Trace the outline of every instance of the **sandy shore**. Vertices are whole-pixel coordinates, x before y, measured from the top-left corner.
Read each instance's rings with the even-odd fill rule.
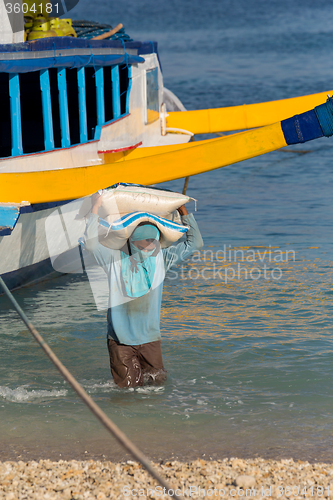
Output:
[[[312,464],[303,461],[283,460],[278,461],[259,459],[247,460],[232,458],[218,461],[205,461],[200,459],[190,462],[168,461],[155,465],[171,486],[186,498],[279,498],[283,499],[302,498],[324,498],[333,497],[333,464],[316,463]],[[162,490],[138,464],[130,460],[120,463],[93,461],[64,461],[54,462],[47,460],[26,462],[0,462],[0,499],[13,500],[33,499],[64,500],[147,498],[153,499],[169,498]]]

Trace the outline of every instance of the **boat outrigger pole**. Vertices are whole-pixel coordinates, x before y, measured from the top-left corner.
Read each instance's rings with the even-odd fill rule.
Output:
[[[326,103],[320,105],[311,110],[263,127],[213,139],[178,145],[138,148],[126,153],[108,153],[104,155],[104,164],[85,167],[15,173],[0,173],[0,198],[5,202],[19,203],[27,198],[31,204],[76,199],[89,195],[102,187],[107,187],[120,181],[150,185],[194,175],[223,167],[282,148],[288,145],[302,143],[318,138],[333,135],[333,101],[330,97]]]
[[[245,130],[265,126],[286,119],[291,116],[305,112],[319,105],[323,102],[328,94],[333,94],[332,89],[325,92],[292,98],[253,104],[218,108],[177,112],[168,112],[166,127],[189,130],[194,134],[202,134],[215,133],[227,131]]]

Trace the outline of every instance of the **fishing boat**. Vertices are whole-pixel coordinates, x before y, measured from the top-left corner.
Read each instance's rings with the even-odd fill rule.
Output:
[[[45,222],[52,213],[72,200],[80,199],[118,182],[135,183],[149,185],[193,175],[228,165],[293,144],[333,134],[333,108],[331,98],[325,103],[327,92],[265,103],[192,111],[186,111],[176,96],[163,87],[163,78],[156,42],[141,42],[117,35],[110,27],[95,26],[96,36],[88,35],[78,36],[69,21],[39,19],[34,25],[42,32],[34,36],[14,27],[5,6],[1,3],[0,48],[0,85],[1,93],[0,134],[0,273],[11,290],[54,275],[46,240]],[[191,142],[195,134],[229,132],[226,136]],[[67,22],[66,30],[58,29],[62,22]]]

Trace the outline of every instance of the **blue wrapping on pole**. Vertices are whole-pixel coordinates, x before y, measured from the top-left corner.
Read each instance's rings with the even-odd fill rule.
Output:
[[[333,101],[332,97],[328,97],[327,102],[321,105],[315,107],[314,110],[324,135],[327,137],[333,136]]]
[[[302,143],[324,136],[318,120],[314,111],[315,110],[311,110],[301,114],[281,121],[282,132],[283,131],[286,142],[288,145]]]
[[[315,107],[314,109],[301,114],[281,121],[281,125],[287,145],[302,143],[324,136],[329,137],[333,135],[333,97],[328,97],[327,102]]]

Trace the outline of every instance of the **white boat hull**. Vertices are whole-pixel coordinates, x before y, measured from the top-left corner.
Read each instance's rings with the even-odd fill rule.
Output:
[[[59,275],[54,269],[51,262],[47,245],[45,230],[45,219],[54,211],[54,207],[43,210],[21,214],[18,221],[11,234],[0,237],[0,253],[1,257],[0,266],[0,274],[9,288],[13,289],[28,285],[49,278]]]

